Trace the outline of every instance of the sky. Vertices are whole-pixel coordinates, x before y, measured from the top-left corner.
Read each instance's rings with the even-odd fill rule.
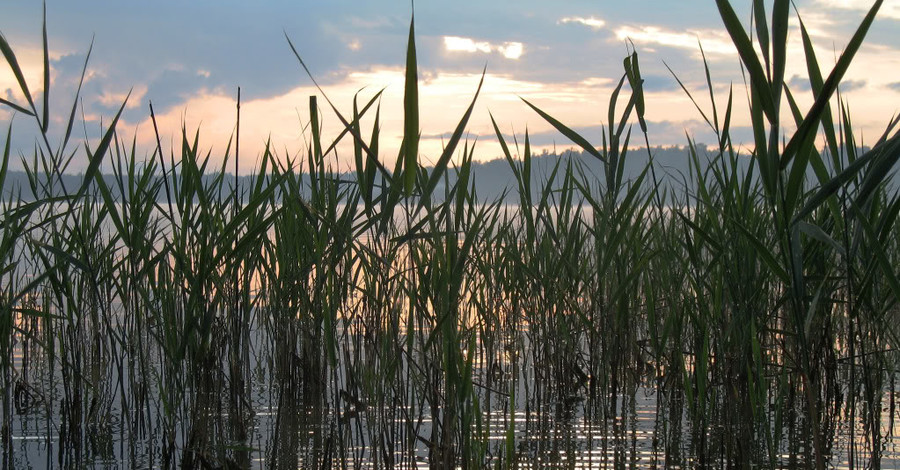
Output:
[[[318,95],[325,137],[336,137],[342,126],[293,54],[286,38],[290,39],[327,96],[344,115],[352,114],[354,95],[362,106],[380,91],[381,159],[392,164],[400,144],[403,125],[403,82],[409,24],[414,10],[418,62],[421,126],[420,162],[434,162],[472,99],[485,69],[484,85],[467,128],[469,142],[476,142],[475,159],[486,160],[502,157],[491,123],[492,115],[507,139],[521,142],[527,129],[536,152],[567,149],[573,145],[521,101],[525,98],[599,145],[610,96],[624,72],[622,62],[634,44],[643,74],[650,145],[666,146],[715,141],[708,126],[666,66],[670,67],[707,113],[711,106],[698,42],[706,53],[717,106],[724,108],[730,86],[734,92],[733,138],[737,144],[751,145],[746,92],[738,55],[726,33],[714,3],[706,0],[637,0],[626,2],[607,0],[552,2],[533,0],[484,2],[477,0],[398,2],[348,0],[259,2],[219,0],[133,2],[47,0],[47,20],[51,73],[51,142],[60,142],[89,47],[93,41],[74,134],[93,145],[130,92],[118,129],[120,138],[136,144],[139,156],[149,156],[156,145],[148,105],[153,102],[164,149],[179,148],[182,128],[192,135],[199,130],[200,146],[219,162],[235,129],[235,97],[241,86],[241,159],[247,172],[257,163],[268,141],[282,159],[304,155],[308,145],[309,95]],[[900,107],[900,0],[887,0],[842,84],[842,96],[848,103],[854,126],[865,142],[874,142]],[[812,104],[797,17],[798,12],[813,38],[823,74],[827,75],[871,4],[864,0],[796,0],[789,31],[787,82],[803,109]],[[13,48],[40,109],[42,78],[42,5],[36,0],[3,0],[0,31]],[[0,129],[13,124],[12,146],[18,155],[32,156],[36,140],[34,119],[0,105]],[[21,104],[27,103],[7,65],[0,63],[0,97]],[[342,170],[352,161],[352,152],[342,144],[333,157]],[[750,1],[733,0],[737,12],[749,27]],[[370,134],[374,114],[363,120],[364,135]],[[76,157],[69,171],[85,167],[84,157]]]

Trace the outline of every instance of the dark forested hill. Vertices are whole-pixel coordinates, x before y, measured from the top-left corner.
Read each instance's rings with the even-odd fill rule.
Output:
[[[594,178],[598,186],[603,184],[603,167],[600,161],[584,152],[565,151],[558,154],[543,154],[534,156],[532,162],[533,188],[541,187],[553,172],[553,168],[559,163],[560,169],[552,185],[558,185],[568,165],[577,173],[584,172],[589,182]],[[472,177],[479,201],[489,202],[504,195],[506,190],[512,191],[505,196],[508,203],[519,200],[515,193],[515,181],[508,161],[504,159],[495,159],[490,161],[473,163]],[[692,173],[691,154],[689,147],[657,147],[651,149],[655,165],[656,175],[660,185],[675,188],[683,188],[685,180]],[[10,171],[3,186],[2,199],[34,200],[34,196],[26,174],[20,171]],[[649,156],[645,147],[628,151],[625,157],[623,179],[628,182],[639,176],[649,162]],[[70,193],[77,191],[82,181],[83,175],[63,174],[61,183],[55,182],[56,194],[63,194],[63,188]],[[695,147],[697,157],[703,169],[716,155],[702,143]],[[113,175],[105,174],[104,178],[114,194],[118,196],[117,186]],[[747,169],[750,164],[750,158],[739,155],[740,167]],[[250,184],[251,176],[241,176],[237,182],[245,188]],[[352,180],[356,174],[346,173],[339,176],[342,180]],[[453,181],[455,173],[451,168],[448,178]],[[438,197],[443,193],[439,186],[435,193]],[[232,181],[233,177],[229,175],[225,181]],[[160,192],[159,198],[165,198],[164,192]]]

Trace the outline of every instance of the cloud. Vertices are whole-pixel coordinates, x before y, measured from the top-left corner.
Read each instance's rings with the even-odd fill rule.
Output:
[[[660,91],[665,91],[680,90],[680,87],[672,76],[652,75],[642,75],[644,82],[643,82],[642,86],[644,90],[649,92]]]
[[[867,85],[867,80],[844,80],[840,83],[839,87],[842,92],[849,92],[862,89]]]
[[[845,10],[865,12],[871,9],[873,3],[869,0],[817,0],[817,3],[827,8],[831,8],[841,10]],[[900,1],[893,0],[889,0],[884,2],[878,13],[880,18],[888,18],[896,20],[900,20]]]
[[[410,15],[408,4],[361,3],[348,15],[346,2],[320,2],[298,7],[296,2],[230,3],[207,13],[208,6],[166,0],[152,3],[54,2],[48,13],[50,45],[69,52],[51,54],[53,84],[51,98],[52,132],[63,133],[92,31],[98,33],[82,94],[87,126],[76,124],[93,132],[115,112],[128,90],[134,88],[121,128],[130,131],[139,123],[148,149],[154,147],[146,100],[152,100],[165,135],[179,137],[183,120],[190,128],[199,122],[207,144],[221,151],[234,128],[234,96],[237,86],[242,86],[242,153],[257,153],[270,134],[281,149],[304,149],[298,116],[306,114],[308,96],[316,92],[286,44],[285,31],[312,72],[346,116],[354,93],[365,87],[361,99],[388,85],[382,108],[383,150],[390,160],[402,133],[403,68]],[[587,128],[603,124],[610,94],[621,76],[626,37],[640,49],[648,118],[662,124],[651,135],[651,143],[684,143],[684,119],[700,119],[697,111],[662,64],[664,58],[709,115],[705,73],[699,58],[698,38],[706,51],[718,105],[723,108],[730,83],[735,83],[733,127],[747,125],[739,61],[714,7],[695,8],[661,1],[639,18],[623,3],[592,11],[564,12],[556,4],[529,1],[522,12],[509,14],[502,5],[467,1],[448,7],[439,3],[417,4],[416,19],[423,135],[436,137],[453,129],[471,99],[486,62],[489,72],[468,128],[471,136],[480,136],[476,158],[499,155],[489,138],[493,133],[488,110],[503,128],[529,129],[535,136],[551,127],[519,100],[520,95],[570,126]],[[846,75],[842,90],[854,90],[851,104],[872,119],[854,119],[867,133],[878,132],[895,108],[900,86],[897,76],[900,58],[890,13],[900,1],[888,0]],[[828,73],[871,1],[802,0],[797,7],[814,41],[823,73]],[[0,17],[0,28],[14,46],[33,92],[39,99],[42,59],[40,4],[13,1]],[[787,75],[802,109],[812,105],[797,20],[791,19]],[[14,77],[0,66],[0,95],[25,103]],[[440,138],[423,145],[423,156],[434,158],[440,148]],[[33,136],[16,128],[16,139],[33,145]],[[33,121],[17,116],[15,126],[33,127]],[[13,116],[0,108],[0,126]],[[557,134],[545,144],[564,140]],[[248,21],[252,18],[269,18],[273,21]]]
[[[205,69],[193,70],[179,66],[171,66],[147,82],[145,95],[154,103],[157,110],[166,110],[183,102],[191,97],[201,93],[205,89],[213,88],[214,81],[210,79],[212,74]]]
[[[580,82],[581,85],[587,87],[609,87],[615,84],[613,79],[606,77],[590,77],[585,79]]]
[[[799,30],[801,18],[807,32],[811,37],[828,38],[832,38],[836,35],[835,30],[838,25],[833,14],[819,9],[813,10],[805,9],[800,12],[800,17],[792,16],[788,19],[789,27]]]
[[[658,121],[647,120],[648,132],[652,146],[662,143],[669,145],[682,145],[687,144],[687,135],[695,142],[716,142],[716,137],[704,121],[697,119],[688,119],[681,121],[672,121],[668,120]],[[530,143],[536,147],[559,151],[571,148],[580,149],[554,129],[549,129],[530,133]],[[600,146],[604,137],[605,127],[598,125],[572,125],[571,129],[596,146]],[[743,130],[739,133],[741,138],[752,139],[752,132]],[[631,143],[629,148],[643,147],[643,139],[640,144]],[[636,122],[631,122],[635,129],[639,130]]]
[[[795,93],[798,91],[808,92],[812,89],[809,78],[797,75],[793,75],[787,82],[790,89]],[[853,79],[846,79],[840,82],[839,87],[840,91],[846,93],[863,89],[868,85],[868,81],[863,79],[851,80]]]
[[[498,50],[505,58],[513,60],[517,60],[523,55],[524,51],[524,45],[519,42],[510,42],[498,47]]]
[[[789,88],[794,92],[799,91],[811,91],[811,85],[807,77],[802,77],[798,75],[793,75],[787,82]]]
[[[37,96],[42,89],[43,60],[42,49],[24,47],[16,49],[18,63],[29,87],[31,94]],[[16,78],[4,60],[0,72],[0,90],[10,89],[15,90],[15,97],[14,102],[27,107],[27,103]]]
[[[519,59],[524,53],[524,45],[520,42],[505,42],[501,44],[495,44],[485,41],[477,41],[470,38],[454,36],[443,36],[444,49],[449,52],[483,53],[488,54],[496,52],[508,59],[515,60]]]
[[[134,109],[142,105],[142,101],[148,90],[147,86],[143,85],[139,85],[132,90],[129,97],[129,92],[124,92],[106,91],[97,98],[97,102],[104,110],[113,110],[118,109],[124,102],[126,105],[126,109]],[[127,104],[126,99],[128,99]]]
[[[559,20],[556,24],[567,24],[572,23],[584,25],[589,27],[595,30],[603,28],[607,24],[604,20],[597,18],[593,16],[587,17],[576,17],[566,17]]]
[[[361,29],[378,30],[391,30],[401,26],[400,22],[394,20],[385,16],[369,17],[365,18],[357,16],[346,19],[355,30]]]
[[[584,132],[593,143],[602,141],[601,127],[608,99],[618,80],[600,77],[554,83],[520,80],[514,76],[488,73],[466,132],[469,143],[477,140],[476,161],[502,156],[491,121],[492,115],[502,130],[530,131],[534,151],[569,148],[573,145],[519,99],[525,98],[549,114]],[[313,87],[305,85],[281,95],[264,99],[248,99],[242,103],[241,138],[243,153],[249,157],[261,154],[263,144],[270,136],[276,149],[302,150],[306,144],[302,129],[305,124],[308,96],[317,93]],[[419,82],[422,141],[420,147],[420,159],[426,164],[435,160],[446,143],[448,134],[458,123],[473,96],[481,75],[480,71],[471,73],[431,72]],[[402,138],[403,119],[402,110],[404,71],[403,67],[383,67],[378,69],[348,73],[341,82],[325,86],[325,91],[345,116],[354,94],[364,87],[359,100],[364,103],[375,93],[383,89],[380,120],[381,128],[380,148],[387,164],[397,152]],[[177,140],[183,122],[190,131],[201,123],[201,142],[214,145],[214,150],[221,150],[234,130],[234,98],[225,93],[208,90],[192,96],[185,102],[157,115],[165,148],[170,144],[164,140],[173,135]],[[684,128],[674,121],[684,117],[689,102],[681,92],[655,92],[647,89],[648,111],[674,123],[663,133],[651,134],[652,144],[684,143]],[[321,115],[325,137],[335,137],[341,126],[329,111]],[[140,126],[139,144],[146,148],[153,148],[152,124],[144,118]],[[340,165],[347,165],[347,157],[353,150],[339,145],[338,154]],[[366,118],[362,128],[372,125],[373,111]]]
[[[490,43],[485,41],[477,42],[472,39],[468,38],[452,36],[443,37],[445,49],[451,52],[457,52],[457,51],[473,53],[475,52],[490,53],[493,49]]]
[[[726,32],[712,30],[688,30],[681,32],[650,25],[636,27],[630,26],[624,26],[616,29],[615,34],[618,40],[630,40],[637,44],[651,44],[686,49],[699,52],[701,43],[704,52],[713,54],[728,55],[736,55],[736,50]]]

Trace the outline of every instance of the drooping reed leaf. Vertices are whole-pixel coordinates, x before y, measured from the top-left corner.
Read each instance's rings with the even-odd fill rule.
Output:
[[[98,172],[103,159],[107,152],[115,134],[115,129],[120,117],[126,106],[127,102],[130,97],[131,91],[129,91],[120,108],[109,125],[97,147],[92,151],[86,146],[86,152],[89,157],[89,164],[84,174],[84,178],[81,186],[77,193],[76,199],[84,195],[94,180],[95,177]]]
[[[613,130],[616,126],[616,108],[618,104],[618,99],[627,76],[623,74],[616,86],[611,93],[607,107],[607,116],[610,135],[610,147],[613,152],[617,152],[618,149],[613,134],[612,135]]]
[[[706,230],[686,216],[680,212],[675,212],[681,220],[692,229],[693,232],[698,234],[717,252],[722,250],[716,238],[709,234]]]
[[[604,163],[606,162],[606,158],[599,152],[582,136],[528,101],[522,98],[523,103],[524,102],[561,133],[588,153]]]
[[[24,95],[29,105],[31,112],[25,112],[36,117],[36,108],[23,74],[17,60],[16,56],[5,37],[1,32],[0,35],[0,52],[2,52],[19,85],[20,89]],[[8,105],[18,110],[22,108],[4,100],[4,104]]]
[[[802,221],[795,222],[799,230],[808,236],[828,246],[833,249],[838,253],[842,255],[846,255],[844,247],[828,234],[819,226],[800,220]]]
[[[861,207],[865,205],[876,190],[889,175],[900,157],[900,132],[897,132],[894,136],[877,146],[878,152],[877,156],[873,161],[873,165],[867,170],[861,186],[854,201],[856,205]]]
[[[693,104],[704,120],[711,129],[716,129],[717,125],[710,121],[706,114],[696,101],[693,96],[680,79],[677,75],[665,61],[662,61],[664,65],[670,73]],[[713,110],[715,113],[715,106],[713,106]]]
[[[770,122],[776,122],[775,108],[772,96],[769,92],[770,88],[768,84],[767,75],[760,63],[750,40],[741,23],[728,0],[716,0],[716,4],[724,24],[748,72],[753,87],[756,91],[754,106],[759,106]]]
[[[788,273],[777,260],[776,254],[753,233],[739,221],[735,221],[735,225],[743,235],[754,247],[764,263],[779,279],[787,285],[790,284],[791,278]]]
[[[34,116],[33,112],[3,98],[0,98],[0,104],[2,104],[12,108],[17,111],[30,116]]]
[[[483,72],[474,96],[470,104],[451,135],[438,160],[434,165],[432,172],[422,190],[422,198],[414,214],[414,218],[422,208],[425,200],[430,197],[432,192],[445,172],[466,127],[470,118],[483,84],[486,72],[486,68]]]
[[[805,116],[803,122],[785,146],[780,163],[781,170],[785,168],[802,145],[818,128],[823,112],[835,91],[863,41],[876,15],[884,0],[876,0],[859,26],[827,79],[823,84],[820,92],[817,96],[814,103]]]
[[[93,271],[85,261],[66,251],[56,246],[36,240],[32,240],[32,243],[36,246],[47,251],[57,258],[71,265],[82,272],[93,274]]]
[[[353,133],[352,127],[347,119],[339,112],[337,108],[315,79],[311,72],[286,33],[285,37],[294,55],[308,76],[329,105],[342,124],[347,132]],[[374,153],[365,143],[360,135],[352,135],[359,142],[365,152],[371,157],[371,162],[373,162],[380,171],[383,178],[389,183],[393,181],[392,175],[377,158],[377,153]]]
[[[862,214],[858,214],[858,218],[861,227],[866,237],[870,241],[869,248],[871,249],[875,259],[885,277],[886,283],[893,293],[895,297],[900,298],[900,280],[895,269],[895,265],[891,261],[885,251],[883,246],[879,243],[878,238],[870,221]]]
[[[94,178],[94,182],[99,190],[102,198],[107,207],[115,207],[116,203],[109,188],[101,173],[97,172]],[[122,234],[126,233],[126,228],[121,218],[116,210],[110,210],[108,213],[117,231],[117,233]]]
[[[637,52],[634,52],[624,60],[624,66],[628,80],[635,98],[635,107],[642,132],[647,133],[647,125],[645,119],[645,103],[643,89],[642,85],[644,80],[641,77],[638,60]]]
[[[76,112],[81,90],[84,82],[88,61],[90,57],[93,45],[93,37],[86,54],[79,81],[73,100],[71,111],[70,111],[66,126],[66,131],[61,145],[61,149],[65,149],[69,140],[74,125]]]
[[[358,112],[358,116],[354,115],[352,120],[349,122],[350,128],[346,128],[342,129],[327,148],[322,153],[326,155],[332,152],[347,133],[354,137],[354,148],[359,147],[359,151],[362,153],[365,142],[361,140],[357,140],[354,136],[362,136],[359,126],[362,119],[373,105],[379,102],[385,89],[381,89],[372,96]],[[377,155],[377,151],[371,150],[373,154]],[[354,95],[354,102],[355,100],[357,95]]]
[[[823,92],[824,82],[815,52],[809,35],[802,18],[798,18],[803,46],[806,59],[807,70],[813,95],[818,96]],[[826,104],[823,108],[821,120],[822,126],[832,158],[832,162],[835,168],[839,168],[839,148],[837,141],[834,123],[830,104]]]
[[[896,134],[891,140],[873,148],[855,160],[842,171],[820,187],[793,218],[792,223],[802,219],[811,213],[828,198],[856,176],[869,162],[884,154],[886,159],[878,172],[873,172],[866,194],[861,192],[857,195],[859,199],[859,194],[868,195],[887,173],[890,168],[888,161],[892,158],[896,161],[896,155],[892,156],[891,151],[895,154],[900,143],[900,134]]]
[[[719,126],[718,111],[716,104],[714,90],[708,61],[700,39],[698,37],[698,45],[703,63],[705,76],[712,110],[713,121],[711,126],[715,132],[720,132]],[[706,120],[709,125],[709,121],[701,110],[701,114]],[[681,89],[684,89],[683,84]],[[694,102],[696,108],[696,101],[695,103]]]

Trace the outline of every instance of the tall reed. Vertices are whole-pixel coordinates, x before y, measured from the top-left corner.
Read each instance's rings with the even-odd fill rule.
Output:
[[[403,142],[392,168],[384,166],[379,92],[354,97],[350,113],[342,113],[322,90],[307,103],[306,146],[298,158],[280,155],[269,145],[244,179],[227,173],[238,160],[240,120],[221,160],[185,127],[174,149],[157,148],[147,159],[115,130],[125,102],[96,143],[86,142],[87,168],[77,185],[67,174],[77,154],[69,147],[79,97],[77,93],[60,142],[51,146],[48,45],[44,30],[43,108],[36,105],[10,44],[0,35],[0,47],[27,103],[0,102],[36,122],[37,142],[32,157],[22,159],[26,188],[9,186],[12,126],[7,130],[0,170],[0,354],[4,469],[25,466],[33,457],[13,442],[32,422],[41,421],[41,465],[88,466],[115,460],[131,467],[246,468],[257,458],[276,468],[410,468],[425,460],[431,468],[512,468],[569,464],[638,466],[646,442],[653,466],[774,466],[880,465],[885,444],[893,438],[897,301],[900,290],[896,228],[900,199],[888,178],[900,153],[896,119],[869,149],[860,143],[838,87],[882,3],[876,1],[826,79],[802,19],[799,23],[814,104],[805,113],[784,81],[790,3],[752,1],[752,32],[747,31],[727,0],[716,5],[741,58],[755,141],[749,151],[732,141],[735,89],[721,101],[704,58],[709,104],[701,104],[682,86],[717,139],[707,150],[688,138],[688,172],[669,175],[653,154],[638,54],[630,51],[608,104],[601,142],[591,142],[535,103],[524,103],[583,151],[589,160],[562,157],[549,164],[533,155],[530,134],[509,137],[491,120],[514,183],[496,199],[486,199],[477,192],[476,145],[465,137],[481,83],[432,168],[419,163],[418,57],[412,20],[406,50]],[[337,171],[336,148],[353,148],[350,172]],[[646,151],[648,163],[633,175],[626,164]],[[342,125],[335,137],[321,132],[329,118]],[[287,39],[304,72],[313,77],[298,48]]]

